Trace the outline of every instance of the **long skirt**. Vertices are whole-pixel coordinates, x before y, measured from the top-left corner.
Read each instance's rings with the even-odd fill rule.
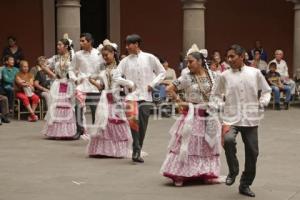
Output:
[[[73,138],[76,134],[76,123],[74,106],[72,104],[73,92],[69,90],[73,90],[73,85],[72,83],[60,80],[56,80],[52,85],[50,91],[50,98],[47,115],[46,116],[46,124],[43,131],[44,135],[49,138],[64,139],[68,139]]]
[[[220,139],[220,127],[218,121],[209,121],[210,127],[206,128],[207,121],[203,120],[199,120],[199,118],[195,118],[191,124],[192,128],[192,133],[189,139],[188,144],[188,155],[187,160],[183,161],[180,157],[181,140],[182,138],[181,134],[182,128],[184,124],[185,115],[182,115],[175,123],[171,129],[170,134],[175,138],[171,142],[169,146],[169,151],[163,164],[161,170],[162,175],[172,179],[174,181],[185,181],[197,179],[203,180],[207,180],[211,179],[218,178],[220,174],[220,154],[219,156],[220,146],[219,148],[220,143],[218,141],[215,146],[211,147],[208,143],[205,138],[206,131],[217,131],[211,135],[216,134],[219,136],[218,140]]]
[[[131,149],[132,138],[130,130],[129,124],[125,118],[119,116],[125,116],[124,111],[125,110],[119,109],[119,114],[115,114],[112,110],[117,107],[116,104],[110,102],[107,109],[111,111],[108,114],[107,126],[103,129],[98,129],[96,134],[91,136],[87,149],[88,155],[91,156],[100,156],[111,157],[122,158],[127,157]]]

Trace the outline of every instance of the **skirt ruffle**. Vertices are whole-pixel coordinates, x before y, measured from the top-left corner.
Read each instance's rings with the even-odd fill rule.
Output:
[[[88,146],[88,155],[93,156],[105,156],[110,157],[123,158],[127,157],[130,149],[128,148],[129,144],[129,141],[118,141],[106,140],[98,138],[91,138],[91,140]]]
[[[163,164],[161,168],[161,174],[174,180],[178,179],[184,180],[195,179],[199,179],[206,180],[216,178],[220,175],[220,151],[219,142],[217,142],[212,148],[208,143],[205,138],[207,131],[213,131],[212,134],[214,135],[218,135],[218,140],[220,139],[219,132],[220,131],[218,126],[213,127],[208,130],[206,127],[206,121],[195,118],[192,124],[192,132],[189,138],[188,145],[187,153],[188,155],[187,160],[183,161],[180,157],[181,139],[182,141],[181,133],[184,122],[184,116],[182,115],[175,123],[172,127],[170,131],[172,138],[169,145],[169,151]]]
[[[127,122],[114,124],[116,123],[114,123],[108,122],[108,123],[105,130],[99,130],[98,136],[92,136],[88,145],[87,149],[88,155],[93,156],[98,156],[119,157],[117,158],[123,157],[127,157],[129,152],[131,148],[131,143],[132,139],[129,126]]]
[[[75,121],[72,123],[62,123],[54,122],[54,123],[50,125],[46,125],[44,132],[45,136],[52,138],[71,138],[75,136],[76,132],[76,125]]]
[[[197,179],[206,180],[215,178],[219,177],[220,173],[220,160],[219,156],[202,157],[200,156],[188,156],[188,158],[187,162],[182,162],[180,159],[178,154],[170,153],[169,153],[161,169],[161,173],[165,176],[170,178],[174,180],[175,181],[179,178],[184,180],[185,181],[192,179]]]
[[[53,119],[52,123],[46,123],[45,127],[43,131],[44,135],[48,137],[55,138],[71,138],[75,136],[77,131],[75,115],[74,111],[70,108],[64,107],[57,107],[55,110],[55,115]]]

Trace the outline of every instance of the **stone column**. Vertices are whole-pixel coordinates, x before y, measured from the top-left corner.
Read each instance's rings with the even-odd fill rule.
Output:
[[[109,0],[109,38],[112,42],[117,43],[119,47],[119,52],[121,49],[121,30],[120,25],[121,21],[120,17],[121,13],[120,2],[122,0]]]
[[[193,43],[196,43],[200,49],[205,48],[205,4],[206,0],[181,0],[183,3],[183,53],[185,54],[189,48],[190,48]]]
[[[299,69],[300,67],[300,0],[292,0],[294,1],[291,1],[295,3],[294,12],[294,36],[293,53],[293,65],[294,73],[298,67]]]
[[[70,38],[71,40],[72,38],[75,50],[77,50],[81,47],[79,46],[80,32],[80,0],[57,0],[57,5],[56,3],[57,11],[57,31],[56,35],[58,40],[63,37],[63,33],[68,33]]]

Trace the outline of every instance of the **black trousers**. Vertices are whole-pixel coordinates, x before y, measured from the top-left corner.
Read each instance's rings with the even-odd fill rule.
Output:
[[[97,105],[99,101],[101,93],[87,93],[86,96],[85,104],[90,107],[92,116],[92,124],[96,123],[95,122],[95,116]],[[83,107],[82,107],[77,103],[75,108],[76,120],[77,130],[77,134],[83,135],[82,134],[84,133],[83,120]]]
[[[132,136],[133,140],[133,153],[137,152],[140,153],[141,149],[142,149],[146,132],[148,124],[148,122],[150,114],[150,110],[152,107],[151,103],[142,101],[138,102],[138,104],[139,108],[138,109],[138,116],[139,130],[138,132],[131,129]]]
[[[237,149],[236,148],[236,136],[240,131],[245,149],[245,164],[244,168],[245,168],[240,180],[240,185],[246,186],[250,186],[253,182],[256,174],[256,168],[257,158],[259,153],[258,142],[258,126],[252,127],[243,127],[231,126],[230,131],[225,135],[224,140],[224,147],[228,166],[229,170],[229,174],[235,176],[239,173],[239,164],[238,160],[236,156]]]

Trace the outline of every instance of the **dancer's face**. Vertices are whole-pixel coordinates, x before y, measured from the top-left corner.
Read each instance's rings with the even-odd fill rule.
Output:
[[[107,50],[103,50],[101,51],[102,55],[103,58],[107,64],[111,64],[115,59],[114,58],[114,53]]]
[[[187,58],[187,61],[188,67],[191,73],[195,73],[199,71],[199,69],[201,66],[201,61],[199,61],[196,59],[191,55],[190,54]]]
[[[137,54],[139,50],[139,46],[138,43],[128,43],[130,44],[126,44],[126,48],[129,54]]]
[[[88,51],[92,48],[92,44],[91,41],[87,41],[85,37],[81,37],[80,40],[80,45],[82,50]]]
[[[65,45],[60,41],[57,43],[57,50],[58,54],[64,54],[67,50],[67,46]]]
[[[239,56],[234,50],[230,50],[227,52],[227,56],[228,62],[231,67],[231,68],[236,69],[237,69],[241,68],[244,64],[243,59],[244,61],[244,55]]]

